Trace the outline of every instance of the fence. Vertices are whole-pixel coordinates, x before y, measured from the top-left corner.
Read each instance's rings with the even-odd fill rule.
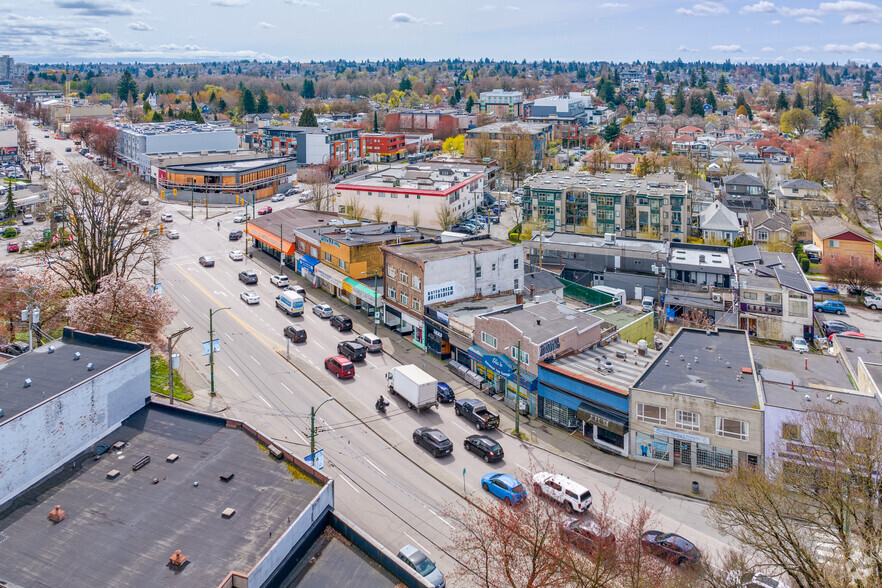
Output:
[[[564,284],[564,295],[581,301],[593,307],[603,305],[609,304],[614,302],[614,297],[599,291],[593,289],[558,277],[558,280]]]

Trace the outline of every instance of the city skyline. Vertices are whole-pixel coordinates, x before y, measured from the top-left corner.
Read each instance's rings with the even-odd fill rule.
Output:
[[[442,59],[447,58],[510,60],[613,61],[659,61],[663,60],[757,62],[876,62],[882,58],[882,43],[877,42],[882,21],[882,7],[868,2],[845,0],[791,6],[768,0],[712,1],[668,1],[626,0],[583,2],[549,1],[539,9],[516,0],[471,3],[456,0],[435,4],[385,2],[367,7],[351,0],[200,0],[183,3],[97,0],[37,0],[25,6],[7,5],[7,28],[0,40],[0,51],[28,63],[140,61],[178,61],[187,62],[242,59],[303,61],[343,59],[352,61],[406,58]]]

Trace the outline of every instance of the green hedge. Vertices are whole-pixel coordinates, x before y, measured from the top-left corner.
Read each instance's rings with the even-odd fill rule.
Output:
[[[4,229],[2,234],[4,238],[10,239],[18,236],[19,232],[17,227],[10,226]]]
[[[806,257],[802,257],[800,261],[801,268],[804,273],[808,273],[810,269],[810,260]]]

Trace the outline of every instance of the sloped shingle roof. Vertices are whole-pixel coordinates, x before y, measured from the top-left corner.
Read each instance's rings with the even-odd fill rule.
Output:
[[[739,231],[740,227],[736,213],[730,210],[717,200],[698,215],[700,219],[699,224],[701,230]]]
[[[812,223],[812,230],[822,240],[834,237],[846,232],[850,232],[861,238],[871,242],[874,242],[862,229],[838,217],[828,217]]]

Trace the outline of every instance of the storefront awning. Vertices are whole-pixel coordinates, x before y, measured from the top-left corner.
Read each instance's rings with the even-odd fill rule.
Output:
[[[488,370],[507,380],[515,380],[518,374],[517,365],[515,361],[502,354],[492,353],[473,343],[468,349],[469,357],[474,360]],[[538,381],[538,377],[526,371],[522,365],[520,372],[520,379],[519,383],[522,388],[532,391],[537,389]]]
[[[343,288],[343,284],[347,277],[343,274],[323,264],[319,264],[314,267],[313,271],[315,275],[331,285],[339,288]]]
[[[353,293],[355,297],[373,306],[375,303],[379,303],[382,297],[374,290],[357,281],[350,278],[345,278],[343,287],[345,291]]]
[[[321,262],[319,260],[311,256],[307,255],[302,255],[297,259],[297,263],[298,269],[305,268],[310,271],[314,271],[315,266]]]
[[[577,419],[587,423],[596,425],[601,428],[610,431],[619,435],[624,435],[627,429],[628,422],[627,418],[623,418],[599,407],[590,405],[583,402],[578,407],[576,413]]]

